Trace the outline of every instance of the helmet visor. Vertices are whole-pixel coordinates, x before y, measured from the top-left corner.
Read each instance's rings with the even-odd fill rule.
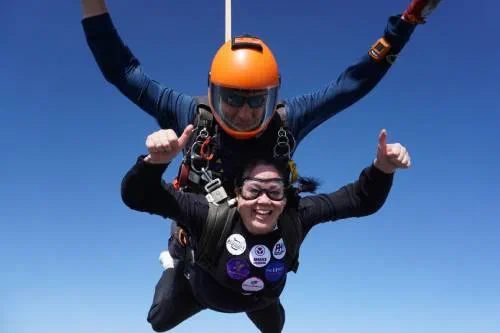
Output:
[[[210,86],[211,102],[213,109],[220,121],[231,130],[239,132],[249,132],[254,131],[266,125],[268,121],[273,115],[275,106],[277,101],[278,87],[274,87],[266,89],[252,90],[228,88],[218,85],[212,83]]]

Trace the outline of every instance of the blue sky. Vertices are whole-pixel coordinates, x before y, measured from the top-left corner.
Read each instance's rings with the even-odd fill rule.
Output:
[[[398,172],[387,204],[374,216],[318,226],[307,238],[302,248],[300,273],[290,276],[282,299],[288,316],[284,332],[484,332],[500,332],[500,242],[498,176],[500,134],[498,130],[500,103],[498,79],[500,75],[497,14],[500,8],[496,1],[466,2],[444,1],[425,26],[420,26],[387,76],[366,98],[318,128],[303,141],[295,156],[302,174],[323,179],[322,191],[332,191],[355,178],[373,160],[379,129],[387,127],[390,141],[400,141],[409,148],[414,165],[410,170]],[[2,74],[0,78],[1,101],[0,144],[5,154],[0,167],[0,248],[2,255],[0,331],[9,333],[152,332],[145,320],[161,270],[157,257],[168,241],[169,221],[129,210],[120,200],[120,180],[144,149],[144,138],[158,127],[154,121],[103,80],[84,39],[79,1],[4,1],[0,3]],[[388,16],[402,12],[407,1],[233,1],[233,6],[233,34],[250,33],[263,37],[276,53],[283,77],[282,98],[310,92],[335,79],[349,65],[360,57],[382,33]],[[118,30],[151,76],[174,89],[194,95],[206,92],[206,77],[211,58],[224,38],[224,8],[222,1],[205,1],[113,1],[108,4]],[[256,331],[244,314],[229,315],[206,311],[178,326],[173,332]],[[177,168],[173,166],[164,177],[171,180]]]

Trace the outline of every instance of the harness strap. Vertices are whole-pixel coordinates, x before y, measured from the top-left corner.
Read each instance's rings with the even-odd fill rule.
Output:
[[[278,222],[279,228],[281,230],[283,238],[287,251],[285,256],[285,260],[288,267],[289,267],[289,271],[296,273],[299,265],[299,251],[303,237],[303,232],[298,216],[296,208],[286,208],[283,212]]]
[[[236,207],[230,207],[228,203],[226,202],[217,206],[213,204],[209,204],[209,211],[205,225],[201,237],[196,260],[197,264],[209,271],[216,267],[216,260],[218,259],[220,252],[224,247],[224,243],[228,233],[230,232],[233,226]]]
[[[280,117],[281,121],[281,125],[282,127],[286,127],[287,116],[286,111],[286,107],[283,101],[279,101],[276,107],[276,111]]]

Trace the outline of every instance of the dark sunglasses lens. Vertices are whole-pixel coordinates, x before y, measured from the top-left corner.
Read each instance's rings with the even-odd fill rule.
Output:
[[[224,102],[228,104],[233,107],[242,107],[245,102],[245,98],[229,91],[227,91],[221,90],[220,95]]]
[[[252,108],[258,108],[262,106],[264,104],[266,97],[262,95],[258,96],[253,96],[248,98],[248,105]]]

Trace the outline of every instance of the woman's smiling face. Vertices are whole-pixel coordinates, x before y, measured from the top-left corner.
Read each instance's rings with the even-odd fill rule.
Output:
[[[244,224],[249,231],[254,234],[264,234],[272,232],[277,223],[279,217],[283,211],[286,204],[284,180],[278,171],[274,166],[265,164],[257,164],[248,174],[245,178],[241,187],[237,188],[237,194],[238,210]]]

